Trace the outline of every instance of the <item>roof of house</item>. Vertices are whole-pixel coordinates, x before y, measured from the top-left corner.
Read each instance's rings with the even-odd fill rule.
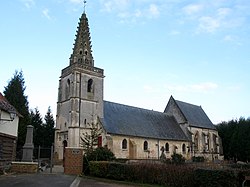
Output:
[[[188,140],[188,139],[173,116],[169,116],[164,113],[135,107],[125,105],[106,101],[104,101],[104,119],[101,119],[105,130],[109,133],[112,134],[122,135],[133,136],[151,138],[157,139],[176,140]]]
[[[215,129],[215,127],[204,111],[201,106],[199,106],[195,105],[180,101],[176,100],[175,101],[175,102],[188,122],[189,122],[190,126],[202,128],[213,129]]]
[[[1,93],[0,91],[0,110],[6,111],[6,112],[10,113],[14,113],[18,115],[20,114],[17,112],[17,111],[8,101]]]

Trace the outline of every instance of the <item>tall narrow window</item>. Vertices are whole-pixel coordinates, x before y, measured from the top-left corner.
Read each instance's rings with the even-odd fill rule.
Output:
[[[165,145],[165,151],[168,152],[169,152],[169,144],[167,142]]]
[[[93,92],[93,80],[91,79],[89,79],[88,82],[87,92]]]
[[[127,140],[125,139],[123,139],[122,144],[122,149],[127,149]]]
[[[144,141],[144,146],[143,144],[144,151],[148,150],[148,142],[146,141]]]
[[[185,153],[186,153],[186,145],[184,143],[182,146],[182,152]]]

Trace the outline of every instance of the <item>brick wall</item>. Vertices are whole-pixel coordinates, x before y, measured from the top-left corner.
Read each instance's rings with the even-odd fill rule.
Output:
[[[65,156],[64,169],[64,173],[67,174],[73,175],[77,175],[82,173],[83,161],[83,152],[82,148],[70,148],[66,147],[65,150]]]
[[[19,173],[36,173],[38,168],[38,163],[34,162],[12,162],[11,169],[12,172]]]

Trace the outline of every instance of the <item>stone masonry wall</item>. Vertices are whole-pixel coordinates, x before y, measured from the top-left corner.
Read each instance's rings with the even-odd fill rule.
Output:
[[[19,173],[36,173],[38,169],[38,163],[36,162],[12,162],[11,169],[12,172]]]

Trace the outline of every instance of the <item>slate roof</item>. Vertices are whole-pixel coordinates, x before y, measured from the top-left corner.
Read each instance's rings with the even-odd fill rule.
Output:
[[[8,101],[0,92],[0,110],[6,111],[6,112],[10,113],[14,113],[18,115],[19,115],[17,111]]]
[[[190,125],[190,126],[202,128],[212,129],[216,129],[215,127],[204,111],[201,106],[199,106],[187,103],[181,101],[175,100],[176,103],[179,108],[183,114],[185,118],[186,118]]]
[[[105,130],[111,134],[123,135],[141,137],[152,138],[156,139],[177,140],[183,140],[188,141],[188,139],[173,116],[169,116],[164,113],[154,111],[120,104],[107,101],[104,101],[104,119],[101,119]]]

